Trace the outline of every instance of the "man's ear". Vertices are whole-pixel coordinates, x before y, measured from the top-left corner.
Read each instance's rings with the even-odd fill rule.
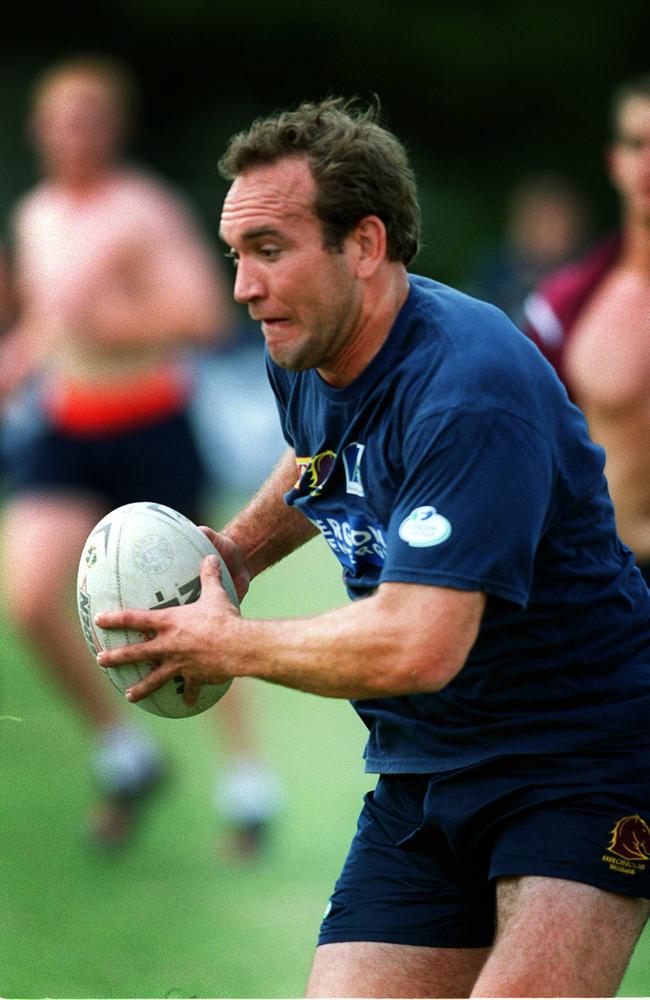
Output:
[[[357,249],[357,273],[359,277],[365,278],[371,277],[385,258],[387,241],[385,224],[377,216],[369,215],[360,220],[351,235]]]

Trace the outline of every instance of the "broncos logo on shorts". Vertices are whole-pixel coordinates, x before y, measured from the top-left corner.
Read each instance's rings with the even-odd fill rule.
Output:
[[[637,814],[624,817],[617,822],[611,832],[612,838],[607,850],[611,853],[627,860],[650,860],[650,825]]]

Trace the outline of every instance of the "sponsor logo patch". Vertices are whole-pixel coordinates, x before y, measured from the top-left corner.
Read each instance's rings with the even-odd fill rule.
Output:
[[[626,875],[635,875],[646,870],[650,857],[650,826],[640,815],[636,814],[623,817],[618,820],[611,831],[611,840],[602,859],[611,870]]]
[[[430,547],[440,544],[448,539],[452,531],[452,527],[448,519],[438,513],[435,507],[426,505],[415,508],[401,523],[398,532],[401,539],[412,547]]]
[[[310,457],[296,457],[296,461],[299,471],[299,477],[294,489],[305,488],[313,496],[319,496],[333,468],[337,453],[327,450]]]
[[[384,564],[386,553],[386,544],[381,526],[369,523],[365,518],[352,515],[348,521],[331,516],[311,518],[312,522],[320,531],[328,544],[343,566],[354,573],[361,570],[368,563],[380,567]]]
[[[365,494],[361,476],[361,462],[365,449],[365,445],[358,442],[354,442],[343,449],[342,456],[345,470],[346,480],[346,493],[364,498]]]

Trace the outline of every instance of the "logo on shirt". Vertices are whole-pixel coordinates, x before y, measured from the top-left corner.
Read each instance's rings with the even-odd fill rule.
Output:
[[[610,870],[615,871],[621,874],[632,875],[645,870],[647,866],[645,862],[650,861],[650,825],[637,814],[623,817],[616,823],[611,832],[611,840],[602,859],[609,866]]]
[[[320,531],[324,538],[343,566],[354,574],[361,572],[370,564],[379,567],[383,566],[386,555],[386,544],[383,532],[380,526],[368,522],[361,515],[351,515],[347,521],[334,516],[311,517],[312,522]]]
[[[299,478],[294,488],[306,487],[311,496],[319,496],[332,470],[337,454],[329,449],[313,456],[307,457],[296,457],[296,461],[299,471]]]
[[[365,449],[365,445],[358,442],[354,442],[343,449],[342,456],[345,470],[346,480],[346,493],[364,498],[365,494],[362,482],[360,469],[361,461]]]
[[[411,547],[431,547],[442,543],[450,536],[452,529],[451,525],[447,518],[437,512],[435,507],[426,505],[415,508],[401,523],[398,530],[399,537]]]

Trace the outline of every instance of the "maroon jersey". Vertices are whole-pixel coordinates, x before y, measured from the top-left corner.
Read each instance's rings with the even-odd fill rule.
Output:
[[[537,345],[554,367],[563,381],[567,384],[564,362],[565,347],[581,311],[597,287],[614,265],[620,253],[621,239],[619,234],[615,233],[604,239],[578,261],[556,271],[542,282],[537,290],[528,297],[525,306],[525,319],[523,330]]]

